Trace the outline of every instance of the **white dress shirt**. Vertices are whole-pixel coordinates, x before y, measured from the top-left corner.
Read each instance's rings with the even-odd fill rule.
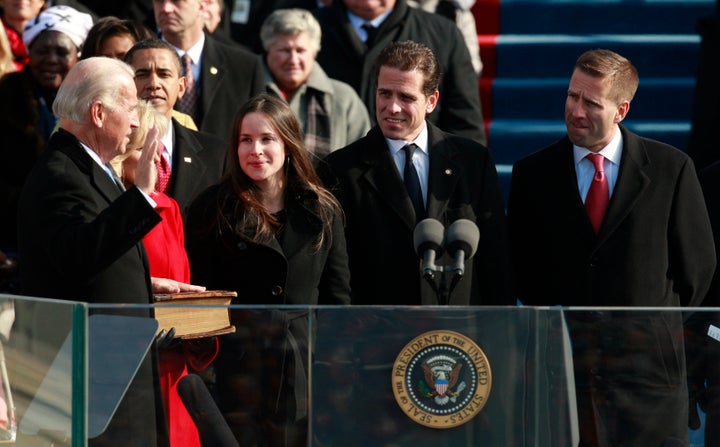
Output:
[[[199,83],[201,76],[202,50],[203,51],[205,39],[205,35],[206,34],[202,33],[201,38],[190,48],[186,51],[181,50],[173,45],[179,57],[181,57],[186,53],[189,55],[192,62],[192,72],[197,88],[199,88]]]
[[[619,170],[623,144],[622,135],[618,127],[616,125],[616,132],[613,138],[608,145],[598,152],[604,157],[603,168],[608,182],[609,192],[609,197],[612,197]],[[585,148],[573,145],[574,159],[579,192],[584,203],[595,173],[594,163],[585,157],[593,152]]]
[[[413,143],[417,145],[419,149],[414,152],[412,161],[419,177],[423,198],[423,202],[427,205],[429,168],[428,132],[426,123],[424,123],[423,129],[415,140],[411,141],[396,140],[385,138],[401,178],[404,178],[405,151],[401,149],[408,144]]]

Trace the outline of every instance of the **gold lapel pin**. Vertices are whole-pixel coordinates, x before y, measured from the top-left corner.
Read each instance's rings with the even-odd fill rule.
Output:
[[[210,72],[210,74],[215,75],[218,73],[218,69],[214,66],[211,66],[209,70]]]
[[[184,157],[184,159],[183,159],[185,163],[192,163],[192,161],[191,157]]]
[[[452,170],[450,169],[445,169],[444,173],[447,175],[451,175],[452,174]]]

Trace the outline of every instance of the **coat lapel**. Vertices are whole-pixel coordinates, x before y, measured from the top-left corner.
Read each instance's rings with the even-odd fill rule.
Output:
[[[195,191],[199,184],[192,179],[202,179],[207,169],[201,158],[198,154],[201,148],[197,142],[193,143],[191,133],[174,120],[172,123],[174,129],[173,170],[172,192],[171,196],[179,202],[184,204],[188,202],[190,198],[195,196]]]
[[[87,153],[75,136],[64,130],[60,129],[52,138],[56,138],[61,140],[58,146],[78,167],[78,168],[88,176],[90,182],[98,191],[109,204],[120,196],[122,192],[105,170],[96,163]]]
[[[118,198],[122,193],[120,188],[104,169],[99,166],[95,162],[91,160],[92,164],[92,171],[90,175],[91,181],[102,195],[110,202],[111,202]]]
[[[427,205],[428,217],[434,218],[442,221],[441,217],[447,207],[448,203],[454,192],[459,180],[460,165],[455,160],[456,152],[456,148],[436,127],[427,122],[429,135],[428,142],[430,157],[428,183],[428,196]]]
[[[572,221],[581,223],[582,227],[577,229],[582,232],[581,238],[595,240],[596,236],[584,205],[578,186],[577,174],[574,161],[573,146],[568,137],[566,136],[556,144],[543,166],[538,169],[534,176],[538,188],[549,197],[553,197],[556,202],[557,208],[570,212]]]
[[[644,191],[650,184],[650,178],[644,173],[644,166],[649,162],[647,154],[641,145],[637,136],[627,131],[624,127],[620,126],[623,138],[623,152],[617,182],[610,201],[605,219],[601,228],[598,242],[601,243],[612,234],[633,209]]]
[[[210,105],[213,103],[214,96],[219,93],[218,90],[221,81],[226,74],[226,65],[223,53],[217,50],[216,43],[207,33],[204,46],[201,79],[201,87],[202,117],[208,114]]]
[[[313,192],[307,191],[295,197],[286,209],[288,213],[286,223],[285,233],[282,246],[282,251],[287,259],[290,259],[309,246],[314,245],[319,235],[323,229],[322,224],[313,207],[317,206],[318,196]]]
[[[411,202],[386,142],[377,126],[368,133],[368,146],[365,161],[367,168],[361,177],[369,186],[371,191],[377,196],[378,200],[387,204],[394,214],[398,216],[410,230],[414,230],[415,224],[415,213]]]

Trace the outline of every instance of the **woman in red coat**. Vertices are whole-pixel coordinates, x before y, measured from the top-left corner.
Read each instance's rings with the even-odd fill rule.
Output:
[[[215,337],[192,340],[186,340],[159,351],[160,380],[165,408],[171,447],[201,447],[200,438],[196,427],[177,391],[177,385],[180,379],[188,374],[190,369],[200,371],[208,367],[218,353],[218,341]],[[177,202],[163,192],[157,191],[149,196],[157,205],[155,209],[163,219],[143,239],[153,281],[160,281],[165,278],[185,283],[190,282],[190,271],[188,259],[184,246],[184,234],[182,217]],[[149,135],[163,135],[169,123],[165,117],[154,109],[148,102],[141,101],[138,106],[140,125],[133,134],[128,151],[122,160],[114,161],[115,169],[120,172],[125,185],[133,185],[135,168],[144,140],[154,126],[159,131]]]

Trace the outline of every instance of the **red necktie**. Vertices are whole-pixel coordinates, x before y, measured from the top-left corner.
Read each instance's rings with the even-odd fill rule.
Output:
[[[170,179],[171,173],[169,164],[164,154],[161,153],[160,159],[156,165],[157,167],[158,176],[156,186],[156,191],[159,192],[165,193],[167,194],[170,183]]]
[[[609,198],[609,188],[603,165],[604,157],[599,154],[590,154],[586,156],[593,164],[595,168],[595,174],[585,200],[585,207],[594,230],[596,234],[598,233],[608,206]]]
[[[192,61],[189,55],[186,52],[181,58],[183,69],[187,84],[185,94],[177,102],[177,109],[187,114],[194,118],[195,120],[196,116],[198,95],[198,91],[193,74],[192,67]]]

